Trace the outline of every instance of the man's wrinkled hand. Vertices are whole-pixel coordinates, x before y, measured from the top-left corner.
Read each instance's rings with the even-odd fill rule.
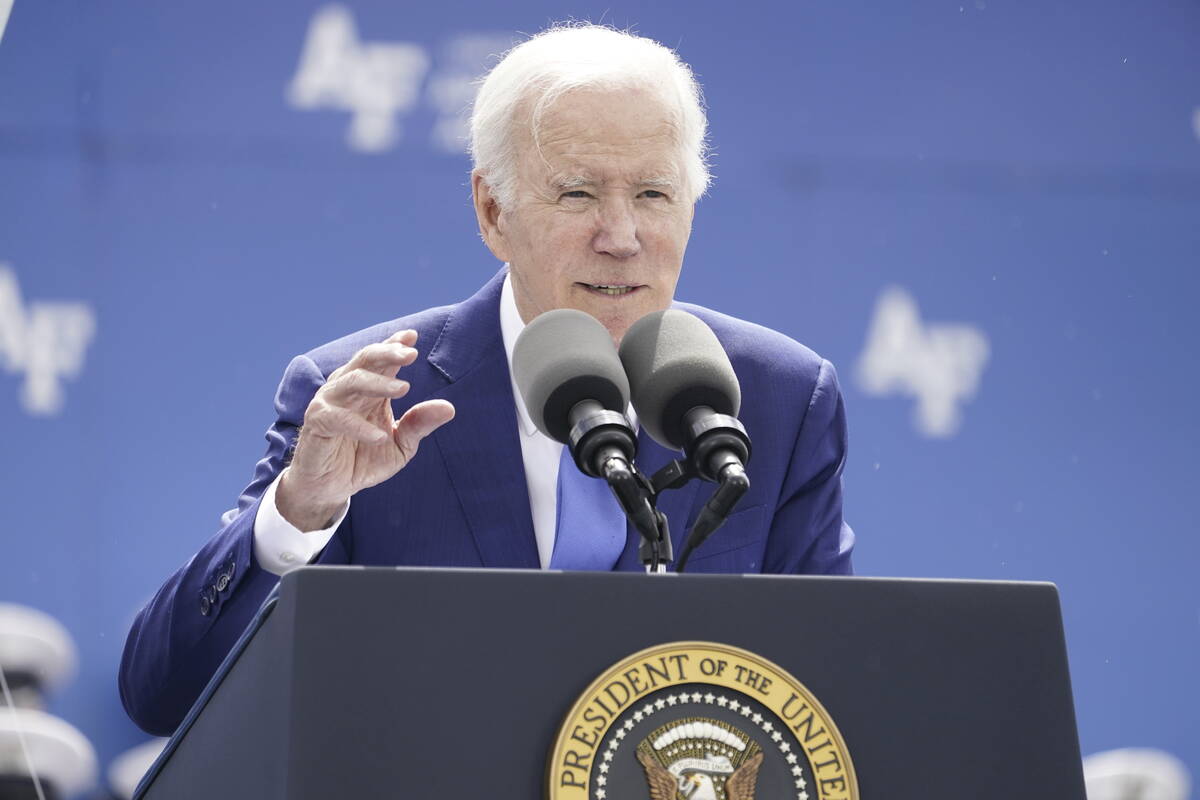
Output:
[[[331,373],[308,406],[292,461],[276,488],[276,506],[282,516],[301,531],[317,530],[326,526],[356,492],[387,480],[401,470],[416,454],[420,441],[454,416],[454,407],[446,400],[428,400],[414,405],[396,421],[390,402],[407,394],[411,385],[396,376],[417,359],[417,332],[405,329],[382,342],[361,348],[345,365]]]

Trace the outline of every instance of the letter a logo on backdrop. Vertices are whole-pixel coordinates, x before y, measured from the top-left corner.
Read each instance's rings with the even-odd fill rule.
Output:
[[[347,143],[352,149],[365,152],[378,152],[388,149],[399,140],[400,128],[396,115],[414,106],[430,61],[425,49],[417,44],[400,42],[370,43],[360,41],[351,11],[340,5],[332,5],[319,10],[312,20],[298,70],[288,90],[288,101],[295,107],[308,110],[326,108],[350,111],[353,115],[347,134]]]
[[[475,80],[497,56],[512,47],[512,34],[458,32],[440,46],[435,70],[433,49],[414,42],[363,41],[360,36],[352,11],[338,3],[319,9],[311,20],[296,72],[285,93],[290,106],[303,110],[343,110],[352,114],[345,141],[350,150],[363,153],[382,153],[395,147],[402,139],[401,118],[415,110],[423,93],[423,104],[436,115],[428,141],[435,150],[458,155],[466,151],[468,111],[476,89]]]
[[[923,323],[915,299],[903,289],[895,287],[885,290],[878,301],[864,351],[858,363],[859,384],[871,395],[907,394],[916,398],[915,423],[919,431],[928,437],[948,437],[957,432],[962,420],[960,404],[971,399],[977,391],[982,373],[991,353],[988,338],[981,330],[971,325]]]
[[[60,412],[64,405],[63,379],[76,377],[82,368],[86,351],[95,334],[96,324],[94,311],[82,302],[33,302],[26,306],[22,299],[16,275],[7,264],[0,263],[0,370],[25,376],[20,392],[21,405],[32,415],[49,416]]]

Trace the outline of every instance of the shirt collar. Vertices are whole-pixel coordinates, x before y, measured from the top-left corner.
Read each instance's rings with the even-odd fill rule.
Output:
[[[511,280],[511,273],[506,273],[503,284],[500,301],[500,323],[503,342],[508,360],[510,376],[519,425],[525,436],[533,436],[537,431],[535,424],[529,415],[512,371],[513,355],[517,339],[525,326],[517,308]],[[631,404],[626,410],[626,416],[634,430],[638,431],[638,420]]]
[[[510,274],[505,274],[500,301],[500,324],[503,341],[509,366],[510,377],[520,428],[527,437],[536,434],[536,427],[529,415],[512,372],[513,355],[517,338],[525,326],[516,306]]]

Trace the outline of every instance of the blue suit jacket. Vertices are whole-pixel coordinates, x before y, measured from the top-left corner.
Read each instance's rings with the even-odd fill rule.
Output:
[[[316,562],[325,564],[539,568],[508,366],[498,318],[503,270],[470,299],[456,305],[431,309],[358,332],[295,358],[285,372],[275,400],[277,419],[267,432],[268,450],[235,508],[222,517],[223,527],[188,563],[175,572],[137,616],[127,640],[120,672],[121,697],[131,718],[150,733],[167,735],[176,727],[279,578],[257,566],[253,554],[253,525],[262,493],[286,464],[309,402],[328,375],[361,348],[406,328],[417,329],[423,357],[402,372],[412,391],[394,404],[397,417],[418,400],[442,397],[455,405],[457,417],[422,443],[414,460],[396,476],[354,496],[347,518]],[[752,486],[726,524],[692,555],[688,572],[849,573],[853,533],[843,524],[841,478],[846,449],[844,410],[834,368],[812,351],[779,333],[693,305],[677,304],[708,322],[726,349],[743,388],[741,419],[755,444],[748,470]],[[658,504],[668,518],[676,554],[712,487],[696,483],[664,495]],[[677,456],[641,434],[637,462],[647,475]],[[632,528],[616,570],[639,570],[638,535]]]

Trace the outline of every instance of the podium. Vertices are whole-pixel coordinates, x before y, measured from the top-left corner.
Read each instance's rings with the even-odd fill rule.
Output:
[[[312,567],[287,574],[141,784],[137,799],[406,797],[640,800],[667,794],[654,781],[675,781],[679,797],[775,800],[912,799],[938,798],[1084,800],[1084,785],[1057,590],[1051,584],[826,577],[662,575],[397,568]]]

